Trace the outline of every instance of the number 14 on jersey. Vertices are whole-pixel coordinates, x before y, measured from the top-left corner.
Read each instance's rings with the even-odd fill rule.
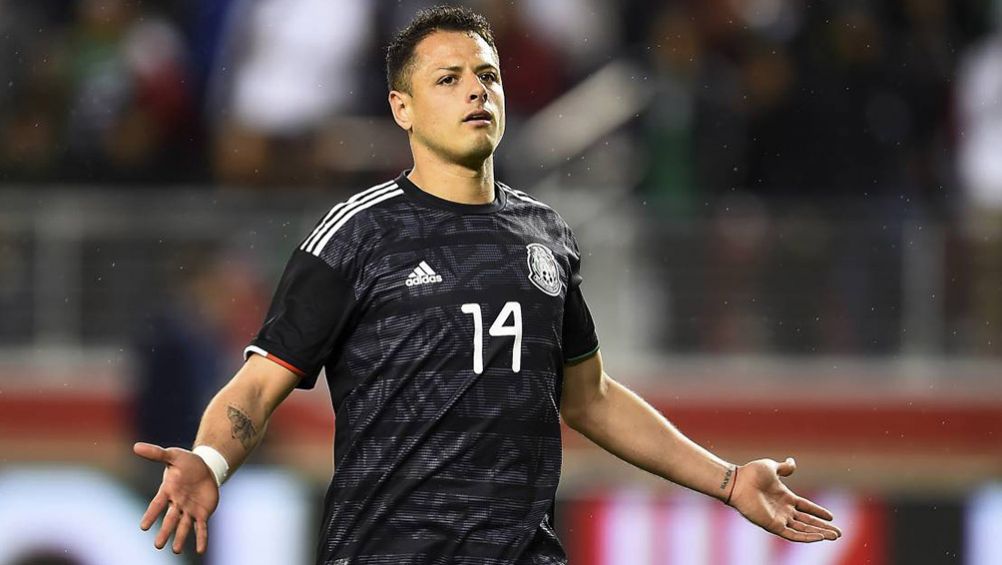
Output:
[[[520,371],[521,359],[522,325],[522,315],[520,302],[506,302],[501,311],[489,328],[489,334],[494,337],[513,336],[514,340],[512,351],[512,370],[516,373]],[[466,303],[461,306],[462,312],[473,315],[474,325],[474,341],[473,346],[474,372],[480,375],[483,371],[483,355],[484,343],[482,310],[479,303]]]

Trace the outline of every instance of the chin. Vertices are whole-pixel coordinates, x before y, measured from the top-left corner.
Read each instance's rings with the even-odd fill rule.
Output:
[[[485,139],[482,143],[478,143],[472,147],[466,148],[466,150],[456,155],[456,162],[472,168],[476,168],[493,155],[497,145]]]

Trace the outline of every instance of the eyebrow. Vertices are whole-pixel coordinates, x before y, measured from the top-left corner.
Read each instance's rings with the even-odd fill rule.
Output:
[[[493,70],[499,72],[499,69],[490,63],[484,63],[477,66],[474,70],[478,72],[487,69]],[[440,67],[434,70],[444,70],[454,72],[460,72],[463,68],[462,66],[454,65],[455,66],[444,67]]]

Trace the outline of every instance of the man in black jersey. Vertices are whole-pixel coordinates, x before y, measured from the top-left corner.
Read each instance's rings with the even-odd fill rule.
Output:
[[[163,483],[140,523],[145,530],[166,510],[155,545],[161,549],[174,533],[173,551],[180,552],[193,529],[198,553],[205,552],[208,520],[218,501],[219,486],[259,442],[274,408],[295,388],[311,388],[323,368],[336,414],[335,471],[325,500],[317,564],[563,564],[567,558],[553,530],[553,502],[561,467],[560,419],[623,460],[677,483],[723,500],[758,525],[789,540],[807,542],[840,537],[828,511],[792,493],[779,479],[794,472],[795,462],[763,459],[735,467],[691,442],[643,400],[604,373],[595,329],[581,290],[580,253],[572,231],[558,214],[537,199],[494,180],[492,155],[505,130],[504,97],[498,57],[487,21],[466,9],[441,7],[422,12],[395,39],[387,51],[389,102],[396,123],[408,133],[415,166],[393,180],[363,190],[328,211],[292,253],[261,331],[246,350],[246,364],[207,406],[193,451],[136,443],[135,453],[166,465]]]

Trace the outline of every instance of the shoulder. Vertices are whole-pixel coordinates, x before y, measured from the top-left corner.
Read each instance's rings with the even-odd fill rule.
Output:
[[[372,237],[379,229],[377,217],[380,212],[393,206],[395,202],[400,200],[403,191],[397,184],[395,179],[359,191],[332,206],[316,225],[307,237],[301,243],[298,249],[319,257],[330,252],[332,247],[345,244],[356,247]]]
[[[515,203],[531,207],[553,211],[553,208],[547,204],[523,191],[513,188],[507,184],[500,181],[496,181],[497,186],[501,188],[509,199],[513,198]]]
[[[538,198],[523,191],[515,189],[504,183],[497,181],[497,185],[505,192],[509,207],[518,212],[527,213],[533,213],[559,220],[559,224],[566,225],[559,213],[552,207]]]
[[[553,207],[534,196],[520,190],[515,189],[504,183],[497,181],[498,186],[507,194],[508,206],[515,214],[533,217],[545,222],[549,228],[557,230],[561,236],[573,239],[573,233],[569,225],[565,220]]]

